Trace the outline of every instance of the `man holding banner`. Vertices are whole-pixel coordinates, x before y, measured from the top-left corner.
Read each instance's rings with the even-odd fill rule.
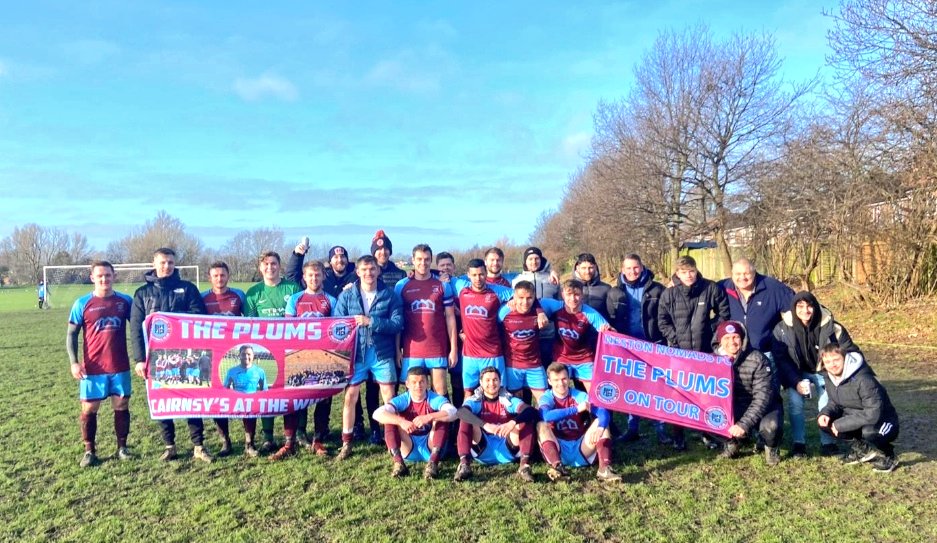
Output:
[[[281,256],[273,251],[266,251],[259,257],[258,268],[264,280],[250,287],[246,294],[246,305],[245,316],[272,318],[284,317],[288,301],[293,294],[303,290],[297,283],[281,278]],[[295,412],[284,415],[284,432],[285,444],[272,456],[270,460],[277,461],[293,454],[298,416]],[[273,432],[274,417],[264,417],[261,419],[264,442],[261,447],[261,452],[271,452],[275,447]]]
[[[690,255],[678,258],[672,286],[667,288],[661,296],[658,309],[658,322],[660,329],[669,346],[698,352],[711,353],[713,349],[713,339],[716,327],[721,322],[730,319],[730,311],[725,291],[718,287],[716,283],[702,277],[697,268],[695,260]],[[685,436],[682,427],[673,427],[673,448],[678,451],[686,451]],[[719,445],[704,436],[704,441],[711,449]]]
[[[181,279],[175,267],[175,252],[169,248],[159,248],[154,252],[153,261],[154,269],[144,275],[146,283],[135,291],[130,319],[131,331],[131,341],[136,374],[143,378],[147,378],[146,355],[146,345],[143,326],[145,318],[152,313],[161,312],[205,314],[207,309],[195,284]],[[191,440],[193,444],[193,458],[208,463],[214,459],[203,446],[204,426],[201,418],[189,417],[187,421]],[[177,455],[175,444],[175,426],[172,419],[160,419],[160,423],[165,449],[160,460],[169,461],[175,459]]]
[[[779,447],[783,434],[783,408],[777,381],[768,359],[760,352],[749,347],[746,330],[740,321],[724,321],[716,329],[717,353],[728,357],[732,360],[734,381],[733,386],[732,404],[735,422],[727,431],[732,437],[725,444],[721,457],[732,458],[738,455],[741,441],[751,436],[756,429],[765,444],[765,456],[767,464],[773,466],[780,462]]]

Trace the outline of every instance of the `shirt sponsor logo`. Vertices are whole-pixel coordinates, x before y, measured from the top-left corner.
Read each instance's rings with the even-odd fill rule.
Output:
[[[410,308],[412,312],[434,312],[436,309],[436,305],[432,300],[424,299],[418,299],[420,300],[415,300],[410,304]]]
[[[466,306],[464,311],[466,316],[474,316],[484,318],[488,318],[488,311],[486,307],[473,305]]]
[[[563,337],[575,340],[577,340],[580,338],[580,334],[576,331],[572,329],[566,328],[558,328],[558,334]]]
[[[518,340],[522,340],[529,339],[533,337],[537,336],[537,332],[532,329],[525,329],[523,330],[518,330],[510,333],[511,337]]]

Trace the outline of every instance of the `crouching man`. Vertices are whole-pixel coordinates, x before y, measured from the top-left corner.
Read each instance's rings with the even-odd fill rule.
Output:
[[[384,425],[385,442],[393,459],[392,477],[406,476],[410,472],[406,463],[419,462],[427,462],[424,472],[424,479],[434,479],[438,473],[438,464],[443,448],[447,441],[449,423],[456,418],[456,409],[444,396],[427,391],[430,370],[420,365],[408,369],[405,384],[407,391],[395,397],[375,411],[373,415],[375,420]]]
[[[764,442],[766,462],[770,465],[776,465],[780,462],[779,445],[783,435],[783,410],[778,383],[768,360],[761,352],[749,348],[743,324],[737,321],[724,321],[716,328],[717,354],[731,358],[734,376],[733,391],[733,408],[735,423],[729,429],[731,439],[726,442],[721,457],[732,458],[738,455],[742,441],[757,431]]]
[[[599,480],[617,483],[622,478],[611,469],[611,438],[608,428],[611,416],[607,409],[590,406],[586,392],[571,388],[568,367],[560,362],[552,362],[547,370],[551,390],[545,392],[538,403],[542,421],[537,425],[539,443],[544,459],[548,464],[548,477],[553,481],[568,478],[569,474],[564,466],[577,467],[591,465],[598,458],[599,468],[596,475]]]
[[[496,367],[489,366],[482,369],[479,376],[480,386],[471,397],[467,398],[458,412],[460,423],[457,445],[460,462],[455,475],[455,481],[468,480],[472,475],[471,463],[473,458],[484,464],[492,465],[512,463],[519,455],[520,463],[517,477],[526,482],[534,481],[529,463],[535,424],[537,420],[537,411],[506,391],[501,386],[501,373]]]
[[[824,378],[829,401],[818,416],[818,424],[821,430],[851,444],[851,451],[843,457],[843,462],[848,465],[871,461],[874,472],[892,472],[899,463],[892,444],[899,434],[899,422],[897,413],[884,387],[880,384],[871,368],[866,363],[859,352],[846,352],[838,343],[830,343],[821,349],[820,356],[825,371]]]

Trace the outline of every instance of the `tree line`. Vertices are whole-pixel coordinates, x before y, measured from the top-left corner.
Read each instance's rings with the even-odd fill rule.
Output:
[[[834,278],[876,303],[893,303],[937,291],[937,11],[932,0],[848,0],[826,15],[835,23],[828,35],[832,80],[785,81],[774,38],[769,34],[738,34],[718,39],[706,25],[663,31],[633,67],[634,85],[626,96],[600,102],[594,114],[594,135],[586,165],[571,177],[559,207],[543,214],[531,239],[553,257],[590,249],[606,262],[616,262],[627,252],[640,252],[657,269],[666,271],[688,240],[713,240],[719,252],[723,275],[728,275],[733,259],[744,256],[755,260],[760,268],[803,288],[813,288],[815,273],[823,257],[833,260]]]

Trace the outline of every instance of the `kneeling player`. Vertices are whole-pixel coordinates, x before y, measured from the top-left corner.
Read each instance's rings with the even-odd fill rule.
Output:
[[[534,424],[537,418],[537,412],[518,398],[513,396],[501,388],[501,375],[497,368],[488,366],[480,371],[480,385],[476,392],[464,402],[458,413],[460,424],[457,445],[460,462],[455,475],[456,482],[466,480],[472,476],[471,463],[473,457],[482,463],[488,465],[509,463],[519,456],[520,460],[518,475],[525,482],[534,482],[528,459],[532,448]]]
[[[551,389],[541,396],[539,408],[542,421],[538,425],[538,438],[544,459],[550,465],[548,476],[552,481],[570,476],[564,466],[579,467],[592,464],[598,455],[599,467],[596,475],[599,480],[615,482],[622,478],[611,469],[611,441],[608,426],[611,416],[607,409],[590,406],[587,393],[570,387],[569,370],[564,363],[554,362],[547,368],[548,378]],[[595,417],[590,424],[589,414]]]
[[[408,370],[405,384],[407,391],[395,397],[374,412],[374,419],[384,425],[385,442],[393,458],[392,477],[405,476],[409,470],[404,462],[427,462],[424,472],[424,478],[431,479],[437,475],[440,456],[448,434],[448,423],[455,419],[456,409],[445,397],[432,392],[427,392],[430,369],[416,365]]]

